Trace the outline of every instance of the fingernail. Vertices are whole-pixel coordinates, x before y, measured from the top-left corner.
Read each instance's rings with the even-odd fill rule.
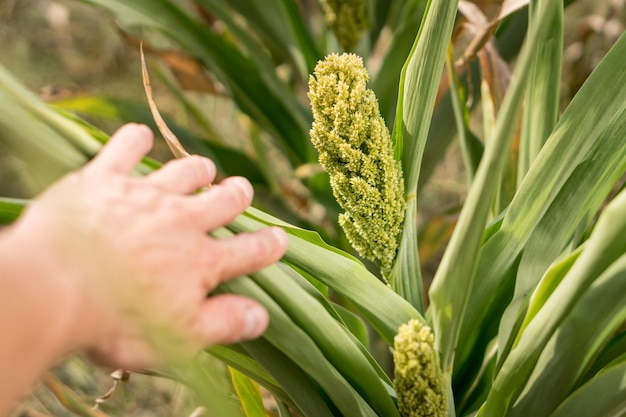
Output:
[[[259,337],[265,330],[268,324],[269,319],[268,314],[266,310],[260,306],[255,305],[251,307],[246,311],[245,316],[245,327],[243,336],[248,339],[253,339]]]
[[[233,183],[242,190],[247,198],[251,200],[253,196],[253,191],[254,193],[252,186],[248,180],[242,177],[236,177],[231,179],[235,182]]]
[[[202,161],[210,177],[212,177],[215,175],[215,171],[216,171],[215,165],[210,159],[206,158],[202,158]]]
[[[150,139],[154,136],[152,131],[147,125],[143,124],[138,124],[136,125],[136,129],[137,135],[144,139]]]
[[[282,229],[278,227],[271,227],[270,230],[282,248],[283,246],[285,249],[288,245],[288,237],[286,232]]]

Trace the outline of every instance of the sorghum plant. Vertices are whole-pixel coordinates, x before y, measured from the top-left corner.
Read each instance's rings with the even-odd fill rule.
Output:
[[[309,200],[336,214],[355,250],[381,267],[387,285],[348,252],[325,242],[317,232],[303,228],[302,220],[330,238],[334,233],[306,216],[290,216],[288,222],[254,207],[214,235],[222,237],[271,225],[283,226],[291,238],[285,259],[269,269],[222,285],[217,291],[240,293],[262,302],[271,314],[271,325],[260,339],[231,346],[212,346],[200,358],[210,354],[241,374],[231,379],[236,388],[258,383],[274,395],[280,416],[412,417],[417,416],[622,416],[626,397],[626,241],[626,199],[621,180],[626,170],[626,35],[622,35],[569,104],[557,101],[563,51],[563,2],[555,1],[505,2],[496,20],[481,19],[474,4],[462,1],[371,2],[390,24],[422,19],[417,32],[397,28],[396,40],[411,33],[409,48],[390,44],[390,52],[404,51],[399,69],[390,56],[370,83],[362,59],[355,55],[340,55],[316,42],[292,0],[270,0],[275,16],[255,2],[205,0],[197,2],[227,24],[236,43],[197,22],[169,0],[127,2],[90,0],[114,14],[121,22],[159,29],[212,72],[239,106],[267,134],[264,144],[280,151],[294,173],[314,169],[317,158],[329,175],[294,176],[307,188]],[[0,73],[0,140],[15,153],[33,164],[33,172],[45,183],[90,158],[107,136],[66,111],[42,104],[3,69]],[[417,211],[420,179],[428,176],[432,145],[450,125],[456,126],[470,185],[455,228],[425,297],[419,260]],[[528,32],[504,93],[497,70],[490,34],[498,26],[505,28],[528,2]],[[470,62],[478,55],[481,73],[482,139],[476,136],[468,102]],[[476,41],[455,61],[453,31],[460,11],[476,32]],[[214,415],[252,416],[250,405],[260,400],[255,390],[235,389],[243,408],[217,408]],[[209,383],[201,371],[207,362],[199,361],[177,374],[201,392]],[[0,200],[0,219],[9,224],[27,201],[5,199]],[[383,358],[371,352],[378,341],[391,349],[396,370],[385,369]],[[252,159],[262,167],[264,184],[281,183],[259,155]],[[440,126],[444,103],[436,98],[439,88],[447,93],[449,118]],[[370,38],[377,39],[383,25],[371,11]],[[147,159],[136,169],[142,174],[159,168],[160,163]],[[257,36],[248,35],[231,13],[244,17]],[[286,82],[275,72],[274,59],[289,68]],[[397,100],[383,87],[389,78],[397,85]],[[311,112],[299,97],[308,82]],[[391,135],[381,115],[390,117]],[[327,201],[334,194],[339,206]],[[78,103],[59,103],[67,109]],[[444,65],[448,74],[442,87]]]

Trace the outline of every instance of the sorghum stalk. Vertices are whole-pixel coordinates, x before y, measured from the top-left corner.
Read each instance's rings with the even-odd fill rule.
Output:
[[[340,44],[344,51],[352,51],[364,31],[368,29],[369,25],[367,13],[367,6],[365,0],[321,0],[321,5],[325,15],[326,23],[335,34]]]
[[[398,333],[394,339],[394,351],[393,356],[395,368],[395,384],[398,400],[398,406],[403,417],[447,417],[447,406],[445,390],[445,382],[439,364],[439,358],[434,346],[434,335],[429,327],[416,320],[411,320],[399,328]]]
[[[365,258],[372,260],[380,267],[384,276],[392,268],[401,235],[405,207],[404,184],[400,163],[394,159],[390,134],[380,114],[376,97],[366,86],[369,77],[361,58],[353,54],[334,54],[319,62],[309,80],[309,94],[314,120],[311,131],[311,139],[319,154],[319,162],[328,174],[335,198],[345,211],[339,217],[339,222],[353,247]]]

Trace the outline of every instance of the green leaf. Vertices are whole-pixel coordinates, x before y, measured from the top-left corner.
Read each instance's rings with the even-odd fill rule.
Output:
[[[186,385],[192,389],[196,396],[198,402],[206,408],[206,412],[212,416],[219,417],[244,417],[240,406],[232,400],[232,387],[224,371],[223,366],[207,355],[199,355],[191,361],[185,364],[175,366],[172,370],[178,379],[182,380]]]
[[[400,9],[398,21],[388,22],[387,27],[393,30],[391,40],[385,49],[379,69],[372,76],[370,87],[375,93],[378,100],[381,114],[386,121],[388,126],[391,127],[396,113],[396,105],[399,85],[402,68],[406,61],[416,37],[424,14],[424,0],[414,0],[401,5],[397,0],[394,5],[396,9]],[[381,3],[392,3],[385,0]]]
[[[406,300],[422,314],[424,311],[424,300],[423,287],[418,249],[417,210],[417,200],[414,193],[407,201],[402,233],[397,255],[391,271],[388,276],[392,289]]]
[[[327,359],[311,337],[294,322],[294,318],[290,317],[278,304],[278,303],[253,281],[245,276],[236,280],[223,283],[220,286],[223,290],[246,296],[260,302],[268,311],[270,315],[270,324],[264,335],[267,340],[293,361],[317,383],[340,411],[346,415],[353,413],[360,413],[364,416],[377,416],[365,400],[345,378]]]
[[[202,155],[212,158],[220,172],[226,176],[238,175],[247,177],[254,185],[265,185],[265,180],[263,175],[255,162],[244,154],[236,150],[212,141],[204,140],[193,135],[186,129],[179,125],[170,118],[163,117],[167,124],[179,139],[188,152]],[[151,127],[154,132],[158,131],[147,105],[110,97],[94,96],[83,96],[55,102],[55,107],[76,112],[82,114],[115,121],[121,123],[128,123],[132,122],[145,124]]]
[[[300,367],[296,362],[292,360],[282,352],[263,338],[253,341],[241,343],[242,345],[249,354],[254,358],[269,372],[274,376],[288,394],[291,401],[295,404],[294,407],[300,411],[304,417],[334,417],[336,409],[329,398],[316,386],[312,380]]]
[[[407,205],[404,223],[404,228],[396,260],[389,277],[392,287],[420,311],[424,311],[424,301],[421,271],[417,254],[417,207],[416,203],[418,182],[423,154],[442,72],[447,48],[456,16],[458,1],[452,0],[443,2],[428,0],[422,23],[408,58],[402,70],[393,133],[394,148],[396,159],[401,161],[404,173]]]
[[[518,287],[533,288],[549,266],[565,249],[580,225],[590,221],[616,182],[626,170],[626,143],[623,139],[626,134],[626,72],[622,71],[622,58],[626,53],[626,36],[623,35],[605,57],[571,102],[522,183],[506,213],[500,228],[482,247],[477,268],[477,279],[472,287],[470,300],[462,326],[460,339],[464,342],[457,353],[459,365],[468,361],[474,348],[479,357],[482,343],[492,337],[481,330],[502,314],[512,294],[501,290],[515,283],[515,276],[520,277]],[[515,263],[521,254],[519,272],[515,268]],[[500,337],[510,337],[505,332]]]
[[[588,369],[582,380],[585,381],[589,380],[603,368],[611,365],[615,360],[619,361],[626,353],[626,330],[622,330],[621,333],[617,334],[602,350],[595,359],[593,363]]]
[[[520,183],[557,123],[559,112],[559,103],[561,68],[563,52],[563,7],[560,13],[554,14],[553,21],[549,23],[550,32],[544,41],[536,48],[531,78],[528,88],[523,118],[523,126],[519,152],[518,183]],[[539,0],[531,0],[529,10],[531,15],[535,12],[538,6]],[[532,29],[532,19],[529,23]]]
[[[540,44],[535,52],[533,67],[530,81],[528,87],[523,119],[522,135],[520,141],[519,160],[517,177],[518,183],[522,180],[557,123],[559,108],[561,65],[563,50],[563,8],[553,16],[553,21],[549,25],[550,31],[545,41]],[[533,271],[535,279],[517,279],[513,300],[507,309],[503,323],[500,329],[500,335],[512,334],[511,328],[507,327],[512,321],[512,317],[517,317],[527,304],[528,295],[538,280],[537,273]],[[553,251],[544,252],[545,244],[533,244],[532,239],[527,245],[532,251],[550,261],[545,255],[557,256]],[[523,257],[519,272],[525,278],[525,269],[529,267],[534,268],[526,260],[533,259],[533,263],[537,260],[529,254]],[[538,6],[538,0],[530,1],[531,16]],[[500,340],[501,346],[506,346],[506,341]],[[562,206],[558,206],[559,210],[566,210]],[[563,227],[559,230],[569,230]],[[540,263],[544,268],[546,263]],[[532,20],[528,23],[532,26]]]
[[[446,61],[446,69],[450,86],[450,95],[460,144],[468,180],[468,184],[471,184],[483,153],[484,149],[483,145],[473,133],[470,128],[470,110],[467,104],[467,93],[464,86],[456,72],[454,61],[454,51],[452,45],[449,45]]]
[[[622,215],[626,209],[626,193],[621,193],[603,212],[585,248],[569,271],[542,307],[522,331],[519,341],[513,348],[503,363],[483,408],[483,416],[504,416],[514,402],[536,366],[539,371],[543,367],[553,369],[546,363],[537,363],[543,350],[548,355],[557,352],[565,358],[572,354],[582,354],[584,359],[568,362],[565,367],[574,370],[575,376],[583,372],[575,366],[591,361],[583,355],[591,354],[600,347],[593,345],[601,342],[611,327],[616,328],[625,319],[626,309],[622,300],[625,289],[621,291],[621,286],[626,284],[625,272],[626,264],[626,242],[622,239],[626,229],[626,217]],[[561,337],[570,342],[567,349],[556,350],[548,343],[557,343]],[[558,381],[553,389],[561,389],[555,386],[567,386],[566,381]],[[592,346],[576,346],[590,342]],[[559,376],[557,371],[553,370],[552,375]],[[545,389],[553,383],[547,382]],[[562,364],[560,372],[565,372]],[[612,281],[606,286],[605,281]],[[537,383],[537,388],[544,386]],[[621,260],[611,266],[617,259]],[[566,328],[558,326],[571,326]]]
[[[400,80],[399,93],[396,116],[394,124],[393,139],[396,158],[402,161],[405,177],[406,190],[408,195],[414,194],[417,188],[423,151],[427,136],[436,96],[444,64],[445,56],[456,14],[458,1],[440,2],[429,0],[424,15],[423,20],[411,51],[403,67]]]
[[[313,340],[332,366],[338,370],[378,414],[388,416],[399,416],[396,406],[387,393],[376,369],[371,364],[376,362],[366,356],[367,351],[359,348],[345,326],[337,322],[320,303],[294,281],[284,268],[273,265],[250,275],[253,281],[271,297],[293,321],[299,327]],[[220,231],[216,236],[223,238],[227,238],[232,235],[226,231]]]
[[[72,123],[44,104],[14,78],[4,67],[0,66],[0,142],[4,150],[25,162],[28,167],[27,174],[30,181],[30,191],[34,193],[40,191],[69,170],[77,168],[85,163],[91,150],[99,146],[95,140],[76,128]],[[69,139],[72,134],[74,141]]]
[[[314,160],[313,148],[307,136],[310,125],[310,116],[302,104],[278,77],[275,72],[262,71],[254,60],[246,56],[233,45],[184,12],[169,0],[138,0],[131,2],[120,0],[80,0],[107,9],[124,25],[156,29],[180,44],[185,51],[197,57],[226,87],[241,110],[247,114],[275,138],[295,165]]]
[[[0,197],[0,225],[7,225],[13,223],[19,217],[21,213],[25,208],[28,203],[28,200],[16,199],[4,197]]]
[[[354,342],[368,360],[377,373],[383,383],[391,387],[392,383],[387,375],[372,356],[367,347],[370,346],[369,335],[364,322],[359,316],[337,303],[332,303],[327,299],[328,295],[328,288],[308,274],[292,265],[287,265],[284,261],[275,264],[284,271],[300,286],[310,295],[325,308],[330,315],[350,332],[348,335],[354,339]],[[391,388],[387,388],[388,392],[395,397],[395,391]],[[324,295],[318,286],[315,286],[316,282],[323,286]]]
[[[228,368],[230,373],[233,386],[239,399],[246,417],[266,417],[263,401],[259,387],[255,382],[243,374],[232,368]]]
[[[441,353],[442,367],[446,373],[451,373],[455,353],[463,320],[468,302],[474,295],[470,293],[476,272],[478,255],[491,204],[495,195],[501,173],[507,160],[510,141],[513,136],[521,106],[533,49],[545,36],[545,24],[551,17],[558,5],[553,2],[544,2],[538,13],[537,31],[531,33],[518,61],[513,78],[497,119],[494,135],[486,141],[488,145],[468,194],[467,198],[456,227],[433,281],[430,292],[436,346]]]
[[[370,325],[374,328],[389,345],[393,346],[393,339],[400,325],[406,323],[413,317],[425,323],[424,318],[405,300],[382,283],[359,262],[352,257],[324,243],[318,244],[321,240],[317,234],[296,228],[267,214],[262,215],[263,221],[259,221],[260,210],[248,210],[244,216],[239,216],[228,228],[236,232],[253,231],[271,225],[281,226],[289,234],[289,246],[284,260],[314,277],[349,300]]]
[[[367,328],[363,322],[358,316],[339,304],[333,304],[334,308],[340,316],[342,320],[350,331],[363,346],[369,346],[369,337],[368,333]]]
[[[249,354],[240,344],[226,346],[216,345],[207,348],[206,352],[217,359],[221,361],[230,367],[236,369],[243,374],[253,379],[263,386],[275,396],[282,401],[296,407],[289,396],[282,388],[277,380],[253,358]]]
[[[605,370],[569,396],[550,417],[569,417],[578,415],[588,417],[622,417],[626,411],[626,359],[620,363]]]
[[[567,396],[572,391],[591,361],[614,333],[626,320],[626,304],[623,296],[626,292],[626,254],[622,256],[591,284],[558,327],[543,350],[527,383],[527,387],[512,408],[508,415],[512,417],[549,415]]]
[[[305,81],[313,70],[316,63],[323,56],[318,50],[298,8],[297,4],[292,0],[268,0],[262,3],[250,0],[227,1],[229,7],[246,18],[248,25],[247,30],[253,29],[254,33],[258,35],[275,51],[282,54],[286,54],[298,72],[301,79]],[[211,10],[217,12],[221,3],[227,3],[217,0],[200,0]],[[224,13],[219,13],[220,18],[225,19]],[[232,22],[229,27],[233,27]]]
[[[557,261],[550,267],[537,286],[530,297],[530,301],[529,306],[524,317],[524,321],[518,331],[518,335],[522,333],[527,325],[532,320],[545,304],[555,290],[565,277],[582,253],[586,245],[582,245],[563,259]]]
[[[52,109],[36,97],[33,93],[28,90],[3,67],[0,65],[0,91],[7,97],[1,100],[6,107],[7,100],[13,100],[21,109],[37,119],[36,123],[40,130],[44,126],[52,130],[57,134],[54,136],[62,136],[81,153],[85,155],[93,155],[98,151],[100,147],[97,141],[78,126]],[[47,143],[55,143],[57,148],[61,147],[61,144],[51,139]],[[14,121],[15,129],[23,127],[15,119]],[[68,160],[73,159],[68,155],[61,155]],[[10,129],[8,123],[4,128]],[[20,111],[16,109],[13,111]],[[38,147],[45,147],[41,145]]]

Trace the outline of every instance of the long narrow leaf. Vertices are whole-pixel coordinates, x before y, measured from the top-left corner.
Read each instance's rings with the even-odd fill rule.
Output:
[[[484,407],[482,416],[503,416],[513,404],[530,375],[546,345],[558,327],[566,318],[576,303],[599,275],[603,273],[612,263],[626,252],[626,244],[622,238],[626,230],[626,218],[622,215],[626,209],[626,193],[623,193],[606,208],[589,240],[587,246],[566,276],[530,322],[522,331],[521,335],[501,367]],[[609,308],[616,306],[622,309],[624,301],[616,301],[606,300]],[[615,296],[622,297],[623,292],[617,291]],[[596,311],[603,310],[599,307]],[[622,282],[626,282],[622,277]]]
[[[286,402],[295,407],[295,405],[276,379],[253,358],[252,358],[240,344],[225,346],[215,345],[208,348],[206,352],[217,359],[221,361],[230,367],[236,369],[243,374],[253,379],[263,386],[281,401]]]
[[[241,404],[246,417],[266,417],[266,415],[262,396],[258,384],[243,374],[234,369],[229,368],[229,371],[233,385]]]
[[[574,388],[585,370],[601,348],[626,318],[626,254],[622,256],[606,270],[586,291],[557,329],[539,357],[533,373],[528,380],[526,389],[512,408],[508,415],[513,417],[549,415],[567,396]]]
[[[513,81],[503,104],[497,121],[494,136],[487,141],[488,145],[469,192],[457,225],[432,284],[430,292],[432,306],[434,329],[437,336],[436,345],[441,354],[443,372],[451,373],[462,321],[469,298],[476,271],[476,261],[491,203],[496,191],[500,174],[508,156],[508,149],[516,124],[531,61],[531,53],[537,43],[545,37],[544,23],[548,21],[558,5],[553,2],[544,2],[538,13],[538,31],[531,33],[518,61]]]
[[[353,413],[360,413],[364,416],[374,417],[376,414],[366,402],[327,359],[309,335],[298,326],[294,322],[271,297],[249,278],[241,277],[239,279],[221,284],[221,289],[249,297],[261,303],[270,313],[270,324],[264,335],[266,339],[293,361],[297,361],[298,365],[318,384],[331,399],[334,405],[346,415]]]
[[[483,153],[484,147],[480,142],[473,134],[470,128],[470,110],[467,105],[467,95],[464,87],[456,72],[453,59],[454,57],[454,51],[451,44],[448,50],[446,61],[446,69],[450,86],[450,95],[462,153],[465,167],[468,184],[471,184]]]
[[[19,216],[28,203],[27,200],[7,198],[5,197],[0,197],[0,225],[7,225],[13,223]]]
[[[482,247],[477,269],[480,280],[476,280],[471,290],[472,295],[462,326],[461,340],[463,344],[457,353],[460,363],[466,363],[474,348],[478,352],[484,348],[484,342],[495,336],[483,333],[483,325],[501,315],[508,303],[511,293],[501,289],[512,286],[516,275],[537,282],[551,263],[563,250],[582,221],[591,218],[613,186],[626,169],[626,143],[623,139],[626,134],[626,73],[623,69],[623,57],[626,53],[626,36],[623,35],[609,52],[571,102],[525,178],[505,215],[500,228]],[[522,262],[523,274],[518,274],[514,267],[525,247]],[[493,318],[485,321],[485,317]]]
[[[534,63],[526,99],[526,104],[524,112],[522,136],[520,142],[520,154],[517,179],[520,183],[556,124],[559,112],[559,103],[561,68],[563,52],[563,7],[559,13],[554,14],[553,21],[549,23],[550,32],[544,42],[539,45],[535,53]],[[531,0],[529,10],[531,15],[535,12],[538,6],[539,0]],[[532,29],[532,18],[529,23]]]
[[[337,415],[330,410],[337,410],[332,406],[332,402],[319,390],[309,376],[301,369],[297,363],[293,361],[264,338],[249,342],[244,342],[242,345],[248,353],[260,363],[267,371],[271,373],[284,388],[285,392],[289,394],[290,399],[298,410],[306,417],[333,417]]]
[[[417,189],[422,159],[438,88],[441,78],[447,48],[456,16],[458,0],[442,1],[434,1],[430,0],[426,7],[423,20],[409,56],[402,70],[400,81],[398,102],[393,134],[394,148],[396,159],[400,160],[404,171],[407,206],[405,213],[405,224],[397,257],[389,278],[392,286],[406,299],[420,311],[424,310],[424,301],[421,271],[417,254],[417,226],[416,222],[417,210]]]
[[[228,226],[232,231],[240,232],[257,230],[268,225],[279,225],[289,234],[290,243],[284,260],[313,276],[346,298],[356,307],[366,320],[381,336],[389,345],[393,346],[393,339],[400,325],[406,323],[412,318],[425,322],[420,313],[401,297],[382,283],[358,261],[335,248],[325,244],[316,233],[296,228],[257,210],[249,209],[244,216],[240,216]]]
[[[274,72],[261,72],[254,61],[244,55],[234,46],[185,13],[169,0],[138,0],[131,2],[120,0],[80,0],[108,10],[125,24],[159,30],[176,41],[189,53],[199,58],[228,89],[239,107],[274,136],[287,154],[295,164],[314,160],[313,148],[308,138],[310,117],[301,103],[285,87]]]
[[[228,6],[235,10],[247,19],[249,25],[253,27],[255,32],[268,42],[274,50],[283,51],[288,54],[291,61],[298,71],[301,80],[307,81],[308,75],[312,72],[317,61],[322,57],[299,11],[296,3],[291,0],[267,0],[262,3],[252,0],[228,1]],[[223,2],[212,0],[201,0],[202,3],[208,6],[213,10]]]
[[[577,415],[588,417],[622,417],[626,412],[626,360],[609,368],[608,368],[575,392],[565,401],[561,405],[550,417],[569,417]]]
[[[285,312],[316,344],[328,360],[350,383],[379,414],[391,417],[399,415],[395,405],[387,393],[372,363],[355,343],[355,339],[351,338],[346,328],[341,325],[327,312],[325,308],[296,283],[282,268],[274,265],[251,275],[252,280],[268,294]],[[232,235],[224,229],[218,237],[226,238]]]

